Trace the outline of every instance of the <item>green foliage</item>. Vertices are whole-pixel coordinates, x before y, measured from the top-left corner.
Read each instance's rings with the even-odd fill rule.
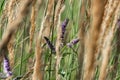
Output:
[[[29,49],[29,19],[25,19],[23,23],[25,25],[21,25],[24,26],[18,30],[16,34],[14,49],[15,47],[15,65],[13,69],[12,69],[14,76],[15,77],[19,76],[23,76],[26,72],[27,74],[28,64],[28,60],[29,58],[34,59],[35,48],[36,40],[34,40],[33,47],[32,45],[33,51],[29,53],[28,51]],[[66,46],[66,45],[62,47],[61,51],[62,55],[62,57],[60,65],[59,74],[61,75],[62,79],[63,80],[76,80],[76,77],[79,65],[78,64],[78,56],[79,42],[78,44],[73,46],[73,49],[70,48]],[[67,27],[66,38],[66,43],[70,42],[73,39],[78,37],[79,23],[79,17],[80,19],[79,13],[80,15],[81,0],[73,0],[73,2],[74,3],[70,4],[69,0],[66,0],[65,3],[65,10],[62,14],[61,18],[61,22],[65,20],[64,19],[68,18],[70,19],[69,23]],[[41,70],[45,70],[44,79],[45,80],[55,80],[55,68],[56,56],[53,54],[52,54],[50,49],[49,49],[46,44],[43,48],[45,49],[45,52],[43,53],[43,57],[42,57],[44,65],[45,65],[44,69]],[[44,13],[44,11],[47,6],[47,4],[46,6],[42,6],[42,7],[39,12],[39,15],[38,15],[36,24],[37,26],[35,33],[35,36],[39,31],[40,27]],[[53,30],[52,32],[52,36],[50,36],[50,40],[51,40],[53,44],[55,44],[56,38],[56,30]],[[3,9],[5,1],[6,0],[0,0],[0,17],[2,14]],[[114,64],[114,59],[115,55],[117,52],[115,51],[111,53],[115,53],[111,56],[109,67],[110,66],[113,64]],[[115,80],[120,80],[120,68],[119,70],[120,65],[118,65],[117,70],[118,68],[117,74]],[[99,79],[98,78],[99,71],[97,68],[96,71],[95,80]],[[0,28],[0,38],[2,37],[3,29],[4,28]],[[111,72],[110,77],[112,74]],[[120,63],[120,58],[119,61]],[[46,4],[48,3],[44,3]],[[35,37],[37,37],[36,35]],[[1,66],[2,68],[2,65]]]

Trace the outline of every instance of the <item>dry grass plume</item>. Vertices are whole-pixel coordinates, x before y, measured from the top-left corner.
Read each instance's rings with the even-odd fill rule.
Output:
[[[99,80],[106,80],[107,72],[107,67],[109,60],[110,55],[112,46],[111,46],[113,38],[117,28],[116,27],[116,23],[118,19],[120,8],[120,3],[119,1],[117,5],[116,3],[116,7],[118,8],[115,9],[114,18],[112,25],[113,26],[109,28],[107,33],[105,37],[104,38],[102,49],[101,54],[102,52],[102,62],[100,70],[100,73]]]
[[[44,44],[43,40],[44,42],[43,37],[45,36],[49,37],[50,33],[50,29],[52,25],[52,15],[53,13],[52,12],[53,8],[54,0],[51,1],[51,0],[48,1],[48,5],[47,9],[46,14],[43,18],[40,30],[39,34],[39,38],[38,36],[37,41],[35,51],[36,62],[35,63],[33,75],[33,80],[42,80],[43,78],[43,73],[40,69],[42,64],[42,63],[41,59],[43,50],[42,49],[40,46],[40,45]],[[40,71],[40,74],[39,72]]]
[[[99,43],[98,41],[99,45],[98,48],[100,49],[97,51],[98,53],[102,50],[100,50],[102,46],[104,38],[104,36],[105,36],[107,31],[109,28],[112,17],[113,12],[114,14],[115,8],[116,8],[119,1],[117,0],[113,1],[115,0],[108,0],[108,1],[105,7],[104,15],[103,20],[101,25],[101,29],[99,37]]]
[[[56,80],[61,80],[60,73],[59,75],[59,70],[61,58],[61,53],[60,52],[62,40],[61,38],[62,32],[60,20],[61,18],[61,14],[64,10],[65,6],[62,6],[60,10],[60,13],[58,13],[58,17],[57,28],[57,33],[56,46]]]
[[[58,0],[57,3],[55,10],[54,21],[54,26],[57,26],[58,21],[58,17],[61,9],[65,0]]]
[[[3,9],[3,15],[1,15],[1,17],[0,21],[1,19],[0,24],[0,28],[4,28],[5,27],[5,23],[6,19],[8,16],[7,17],[8,7],[9,1],[6,1],[6,2]]]
[[[84,60],[85,64],[84,69],[84,74],[83,79],[86,80],[92,80],[94,75],[95,65],[95,56],[97,48],[97,42],[99,33],[100,27],[102,21],[104,10],[105,2],[104,0],[100,1],[102,0],[91,0],[91,18],[92,22],[91,20],[91,25],[87,35],[86,34],[85,43],[85,56]]]
[[[13,22],[15,23],[10,23],[7,27],[6,33],[5,31],[2,37],[2,39],[0,43],[0,53],[2,54],[6,54],[2,52],[7,51],[7,46],[9,41],[11,40],[12,36],[14,33],[18,28],[23,19],[29,12],[29,8],[32,2],[32,0],[26,0],[25,2],[24,0],[23,6],[22,6],[20,11],[19,12],[17,16],[18,16],[16,21]]]
[[[48,5],[45,18],[44,24],[45,30],[44,28],[43,36],[49,37],[51,28],[52,28],[53,24],[53,16],[54,4],[54,0],[49,0],[48,3]]]
[[[36,25],[36,18],[35,20],[36,16],[36,8],[35,10],[36,6],[35,8],[36,1],[37,0],[35,0],[33,4],[32,5],[31,20],[29,21],[31,21],[31,25],[29,34],[30,36],[29,51],[30,53],[32,50],[32,44],[34,36],[35,29]]]
[[[14,54],[15,56],[14,51],[14,41],[15,35],[13,33],[12,37],[7,46],[9,55],[10,63],[11,69],[14,65]],[[15,13],[14,15],[15,8],[14,10],[15,6],[15,2],[17,2],[15,0],[11,0],[10,2],[9,0],[8,9],[8,25],[12,23],[13,23],[13,22],[15,18]]]
[[[86,27],[85,22],[85,18],[84,20],[86,11],[86,4],[85,6],[86,0],[82,0],[82,3],[80,11],[80,18],[79,25],[80,25],[79,29],[80,27],[79,32],[80,44],[79,57],[78,55],[79,62],[78,60],[79,64],[79,70],[77,75],[77,79],[79,80],[82,76],[82,67],[84,55],[84,44],[85,30]]]

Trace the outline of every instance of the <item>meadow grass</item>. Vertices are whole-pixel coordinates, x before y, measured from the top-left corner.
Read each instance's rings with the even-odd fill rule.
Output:
[[[117,20],[120,19],[120,0],[90,0],[92,1],[84,0],[26,0],[25,2],[20,0],[0,0],[0,58],[0,73],[5,74],[0,76],[0,80],[120,80],[120,54],[119,56],[120,50],[120,22]],[[3,60],[4,54],[9,58],[11,71],[12,71],[12,76],[6,76],[3,66],[4,65]],[[14,41],[11,43],[12,47],[6,47],[10,41]],[[73,39],[79,39],[79,43],[74,43]],[[69,19],[68,24],[64,23],[65,19]],[[52,47],[51,49],[51,44],[55,48],[55,52]],[[13,51],[10,56],[10,50]],[[49,39],[47,41],[45,37]],[[71,46],[68,46],[68,42]],[[22,79],[16,79],[20,77]],[[2,79],[3,76],[6,78]],[[10,37],[13,36],[13,38]]]

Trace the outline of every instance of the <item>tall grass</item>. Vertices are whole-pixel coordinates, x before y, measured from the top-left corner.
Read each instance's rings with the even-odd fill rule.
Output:
[[[1,38],[0,45],[0,79],[13,80],[71,80],[120,80],[120,66],[119,62],[120,62],[119,56],[120,49],[119,42],[120,38],[119,34],[120,20],[120,0],[27,0],[23,1],[19,0],[0,0],[0,40]],[[8,57],[7,64],[3,60]],[[12,74],[9,73],[12,72]],[[9,64],[11,65],[6,65]]]

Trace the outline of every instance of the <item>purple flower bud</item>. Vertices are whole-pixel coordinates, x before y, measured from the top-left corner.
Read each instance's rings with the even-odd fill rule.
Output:
[[[4,63],[3,61],[4,72],[6,75],[8,77],[12,75],[12,73],[10,69],[9,61],[7,57],[8,56],[4,56]]]
[[[69,43],[66,44],[68,45],[66,46],[71,47],[79,42],[79,39],[74,39]]]
[[[74,45],[77,44],[79,41],[79,39],[74,39],[70,42]]]
[[[62,28],[62,33],[61,37],[63,40],[64,36],[66,30],[66,27],[69,21],[69,19],[65,19],[61,26]]]
[[[69,21],[69,19],[65,19],[63,23],[62,22],[62,27],[63,29],[66,28],[67,25]]]
[[[48,46],[52,51],[53,53],[57,52],[55,50],[55,48],[48,38],[44,36],[44,40],[45,39]]]

